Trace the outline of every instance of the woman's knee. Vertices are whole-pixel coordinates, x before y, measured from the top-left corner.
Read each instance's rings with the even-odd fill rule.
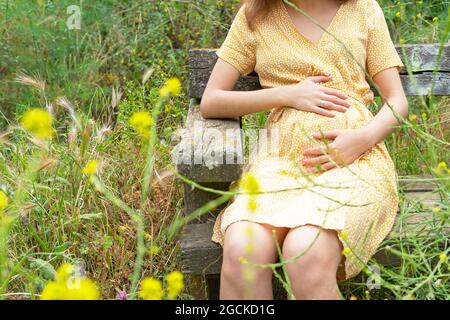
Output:
[[[282,250],[284,260],[292,261],[288,265],[288,267],[299,269],[310,272],[314,271],[314,273],[321,272],[326,272],[337,269],[341,258],[341,246],[335,232],[331,230],[325,230],[319,227],[311,226],[305,226],[291,230],[286,237]]]
[[[223,265],[222,270],[226,272],[235,273],[243,268],[243,264],[242,257],[250,263],[266,264],[275,262],[276,258],[276,247],[270,231],[263,226],[252,222],[242,221],[240,222],[236,222],[229,226],[225,233],[225,239],[223,249]],[[268,270],[266,269],[258,268],[261,270]]]

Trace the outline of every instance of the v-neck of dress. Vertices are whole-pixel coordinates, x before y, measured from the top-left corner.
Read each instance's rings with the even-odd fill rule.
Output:
[[[327,27],[323,27],[326,31],[322,30],[322,33],[318,41],[314,41],[304,35],[297,27],[294,22],[285,5],[283,0],[280,0],[279,3],[281,7],[282,17],[285,22],[285,25],[295,34],[296,34],[309,43],[317,47],[319,47],[324,40],[328,33],[331,33],[334,29],[334,27],[338,20],[342,12],[346,2],[342,2],[339,7],[332,19]]]

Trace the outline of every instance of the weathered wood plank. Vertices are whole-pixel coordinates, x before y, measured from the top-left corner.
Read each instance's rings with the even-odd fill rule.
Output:
[[[222,250],[221,246],[211,241],[212,231],[213,224],[209,223],[187,225],[184,227],[180,236],[181,255],[183,272],[190,274],[215,274],[220,273],[222,258]],[[399,237],[406,238],[412,235],[415,237],[424,236],[429,237],[431,232],[429,226],[431,222],[437,223],[435,215],[429,211],[423,212],[405,212],[397,216],[395,225],[389,237]],[[391,253],[381,249],[375,256],[378,262],[385,265],[397,265],[401,262],[399,258]],[[435,193],[419,193],[415,195],[411,192],[408,199],[418,198],[418,200],[423,200],[424,196],[426,201],[435,205],[439,197],[435,196]],[[450,236],[450,224],[444,226],[443,231]]]
[[[434,71],[436,65],[439,57],[440,44],[406,44],[404,45],[396,45],[396,48],[403,61],[408,62],[414,72]],[[215,53],[218,49],[190,49],[189,64],[189,69],[209,69],[213,67],[217,59]],[[450,72],[450,44],[442,46],[442,54],[440,67],[438,69],[439,71]],[[402,73],[406,73],[406,71],[402,69]],[[405,54],[402,53],[404,49]]]
[[[237,119],[205,119],[201,116],[198,105],[198,101],[193,99],[190,106],[185,129],[181,133],[181,138],[180,143],[173,149],[173,157],[177,166],[178,172],[190,179],[199,183],[210,182],[229,182],[238,179],[241,173],[241,165],[243,161],[243,149],[242,134],[240,128],[240,121]]]
[[[197,209],[203,206],[207,203],[217,198],[218,196],[217,194],[208,192],[192,187],[188,184],[184,184],[184,214],[188,215],[193,212]],[[213,223],[219,212],[226,204],[214,209],[192,222],[193,223]],[[217,182],[215,183],[202,183],[202,186],[217,190],[228,190],[230,183],[228,182]],[[204,170],[208,170],[206,166]]]
[[[410,79],[403,68],[401,77],[406,94],[412,96],[419,95],[426,95],[432,86],[434,86],[433,95],[450,95],[450,75],[446,73],[450,72],[450,44],[443,47],[440,66],[437,73],[433,76],[432,72],[437,64],[439,53],[439,44],[407,44],[402,47],[398,46],[396,47],[403,61],[407,64],[411,66],[411,71],[418,73],[414,75],[415,81]],[[199,98],[202,96],[211,72],[217,58],[215,53],[216,49],[196,49],[190,51],[189,65],[190,69],[190,97]],[[257,75],[253,75],[241,78],[236,85],[235,90],[242,91],[256,90],[261,89]]]

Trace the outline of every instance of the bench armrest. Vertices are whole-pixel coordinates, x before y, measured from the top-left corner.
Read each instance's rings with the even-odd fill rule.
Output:
[[[243,157],[243,142],[241,128],[239,119],[205,119],[201,116],[199,108],[199,100],[193,98],[190,103],[189,110],[185,127],[180,132],[180,143],[175,147],[173,155],[175,160],[178,172],[193,181],[200,183],[223,182],[230,182],[239,178],[242,171]]]

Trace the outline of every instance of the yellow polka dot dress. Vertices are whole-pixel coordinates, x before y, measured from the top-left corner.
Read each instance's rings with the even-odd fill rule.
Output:
[[[291,228],[308,224],[338,231],[339,239],[351,252],[343,260],[338,273],[338,279],[348,279],[357,275],[392,228],[397,211],[398,199],[395,168],[383,142],[378,144],[349,165],[318,174],[308,174],[301,165],[303,149],[319,145],[311,136],[313,132],[340,129],[360,128],[372,120],[373,115],[367,107],[373,101],[374,95],[366,79],[366,72],[371,77],[383,70],[393,67],[400,68],[404,66],[392,42],[382,9],[375,0],[351,0],[342,3],[336,15],[318,43],[309,40],[295,27],[282,0],[276,2],[267,15],[256,19],[253,30],[249,28],[245,14],[245,6],[241,7],[222,46],[216,53],[219,57],[233,66],[243,75],[257,71],[262,87],[267,88],[298,83],[310,76],[332,74],[332,80],[322,84],[342,91],[348,95],[351,106],[345,113],[336,112],[336,117],[331,118],[286,107],[273,109],[264,127],[271,132],[277,132],[276,136],[278,148],[274,151],[262,143],[252,161],[246,164],[244,171],[257,178],[260,191],[257,195],[238,194],[219,215],[215,224],[212,240],[222,245],[227,227],[234,222],[244,220]],[[270,144],[271,137],[265,143]]]

